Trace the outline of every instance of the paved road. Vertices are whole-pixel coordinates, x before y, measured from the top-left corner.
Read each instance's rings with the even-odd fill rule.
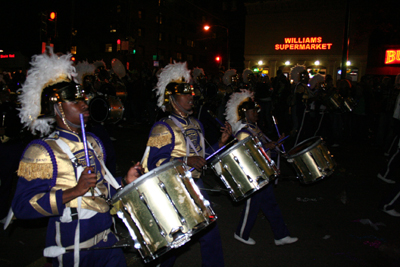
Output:
[[[218,216],[218,223],[222,238],[226,266],[238,267],[253,266],[347,266],[355,267],[362,266],[400,266],[399,218],[392,217],[377,209],[380,200],[392,186],[377,180],[376,175],[381,165],[385,160],[380,151],[367,143],[350,142],[337,148],[329,148],[339,165],[334,173],[326,179],[309,185],[303,185],[295,178],[292,167],[285,162],[282,162],[281,175],[275,188],[275,194],[291,234],[299,238],[298,243],[278,247],[274,245],[272,233],[265,217],[260,213],[251,236],[257,243],[252,247],[236,241],[233,236],[244,202],[234,203],[227,194],[219,193],[209,194],[214,205],[214,209]],[[47,261],[42,255],[44,245],[46,220],[36,220],[26,221],[16,220],[7,231],[1,231],[0,266],[44,266]],[[126,125],[122,128],[117,128],[114,145],[118,156],[118,173],[123,173],[133,161],[141,160],[149,130],[149,125],[131,126]],[[180,254],[175,266],[201,266],[201,260],[199,246],[195,235],[192,240],[179,249]],[[129,249],[126,253],[128,266],[154,266],[157,261],[145,265],[136,251]],[[220,183],[215,176],[206,181],[211,186]],[[119,224],[125,232],[123,225]]]

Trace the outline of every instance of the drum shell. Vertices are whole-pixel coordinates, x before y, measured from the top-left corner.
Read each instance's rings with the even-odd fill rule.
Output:
[[[337,110],[342,111],[343,103],[343,97],[342,97],[337,93],[331,93],[331,94],[324,97],[324,103],[329,109],[333,110]]]
[[[126,87],[123,83],[119,82],[118,81],[115,85],[116,91],[116,96],[121,99],[122,102],[124,103],[126,101],[127,97],[127,91]]]
[[[320,180],[332,174],[336,166],[336,163],[333,157],[328,150],[323,141],[322,138],[317,136],[317,137],[310,138],[302,142],[290,150],[287,154],[287,158],[288,162],[292,164],[297,174],[300,181],[305,184],[309,184]]]
[[[356,105],[356,104],[355,100],[351,97],[348,97],[344,99],[343,104],[343,108],[345,112],[349,112],[353,111],[353,110]]]
[[[231,196],[234,201],[240,201],[266,185],[279,174],[275,170],[274,162],[269,163],[262,154],[258,145],[253,137],[250,136],[245,139],[240,141],[232,147],[220,155],[217,155],[215,159],[211,162],[211,166],[214,171],[220,178],[229,191]]]
[[[206,201],[186,169],[182,162],[176,161],[166,164],[149,172],[142,176],[137,180],[126,186],[112,198],[112,203],[121,202],[126,220],[125,224],[127,228],[133,230],[140,246],[140,248],[136,245],[145,262],[148,262],[160,256],[171,249],[180,246],[189,241],[191,236],[204,228],[217,219],[207,200]],[[183,244],[174,244],[174,237],[170,234],[179,229],[186,239]],[[165,187],[166,193],[160,185],[162,183]],[[161,231],[165,232],[165,236],[162,235]],[[185,223],[181,222],[183,217]]]
[[[96,96],[90,100],[89,105],[89,112],[92,120],[96,122],[116,123],[122,119],[124,111],[124,107],[120,99],[116,97],[112,96]]]

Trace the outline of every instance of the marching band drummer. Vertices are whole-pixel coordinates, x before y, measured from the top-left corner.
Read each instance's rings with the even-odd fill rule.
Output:
[[[81,128],[80,114],[84,114],[84,123],[88,121],[89,113],[84,94],[74,81],[76,73],[71,60],[71,54],[57,56],[53,52],[51,47],[47,53],[34,56],[31,63],[32,67],[22,88],[20,116],[21,122],[33,132],[47,137],[32,141],[25,150],[19,165],[18,173],[19,179],[12,205],[12,210],[19,219],[31,219],[49,217],[44,256],[53,258],[53,266],[127,266],[122,249],[96,250],[90,249],[102,247],[109,248],[118,240],[110,230],[112,219],[106,199],[114,190],[109,187],[118,188],[139,178],[141,169],[140,163],[130,168],[124,179],[114,179],[104,165],[105,154],[103,145],[97,137],[87,133],[87,149],[82,141],[85,131]],[[90,166],[86,165],[86,152],[88,152]],[[56,129],[52,134],[50,129],[55,121]]]
[[[187,68],[186,62],[180,63],[175,62],[166,66],[158,76],[158,81],[156,89],[158,96],[158,107],[169,112],[169,116],[162,119],[154,124],[150,133],[145,154],[142,161],[144,168],[150,171],[166,163],[176,160],[181,160],[189,166],[196,169],[191,174],[199,188],[204,188],[201,178],[203,168],[206,164],[205,156],[207,152],[205,148],[205,142],[203,134],[203,125],[197,120],[190,116],[193,112],[193,90],[189,83],[190,79],[190,72]],[[201,237],[199,239],[201,249],[202,261],[202,266],[224,266],[224,262],[221,239],[217,224],[214,223],[200,233]],[[231,128],[229,124],[225,124],[221,129],[222,135],[218,143],[212,147],[216,150],[227,142],[231,135]],[[171,256],[161,263],[161,266],[173,266],[176,259],[176,254],[169,254]],[[200,191],[207,200],[208,194],[203,190]]]
[[[246,201],[244,208],[242,212],[240,221],[234,234],[234,238],[243,243],[249,245],[253,245],[257,242],[250,237],[250,233],[256,221],[259,210],[261,209],[268,220],[272,229],[275,245],[282,245],[294,243],[299,239],[296,237],[291,237],[282,216],[281,211],[276,201],[271,183],[250,196]],[[243,91],[232,94],[226,106],[226,119],[232,127],[232,130],[238,140],[240,141],[250,136],[258,137],[263,143],[264,148],[274,149],[276,145],[272,142],[268,143],[260,129],[256,123],[258,119],[258,106],[253,100],[253,93],[246,90],[241,90]]]

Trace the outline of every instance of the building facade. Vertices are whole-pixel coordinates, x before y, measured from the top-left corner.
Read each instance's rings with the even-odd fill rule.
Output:
[[[371,47],[371,35],[379,25],[375,22],[379,19],[380,8],[384,8],[387,12],[391,6],[386,6],[385,1],[369,5],[364,2],[356,0],[352,1],[344,0],[318,2],[305,0],[271,0],[267,1],[246,1],[247,12],[245,34],[245,67],[262,71],[273,78],[279,69],[290,76],[290,69],[297,65],[305,66],[312,76],[317,73],[330,74],[336,79],[341,79],[341,66],[345,59],[347,71],[346,77],[354,81],[359,81],[362,76],[370,72],[374,73],[368,63],[368,55],[373,55],[377,47]],[[345,30],[347,26],[347,49],[343,49],[346,44]],[[348,9],[346,14],[346,4]]]

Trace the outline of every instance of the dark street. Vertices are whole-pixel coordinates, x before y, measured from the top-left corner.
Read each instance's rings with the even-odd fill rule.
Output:
[[[221,232],[226,266],[354,266],[400,266],[399,222],[400,218],[393,217],[379,210],[378,203],[393,186],[376,178],[379,168],[386,160],[381,152],[370,143],[353,141],[334,148],[328,147],[337,162],[337,168],[331,176],[315,183],[304,185],[298,181],[291,166],[283,159],[281,163],[281,173],[274,190],[278,202],[291,235],[299,238],[298,243],[282,246],[275,246],[270,225],[261,212],[251,233],[251,237],[257,242],[254,246],[245,245],[234,239],[233,235],[238,223],[244,200],[236,203],[226,193],[209,193],[218,217],[217,222]],[[0,266],[45,266],[47,260],[43,256],[46,226],[46,220],[33,220],[27,221],[15,220],[6,231],[1,230],[1,239]],[[117,172],[122,175],[134,161],[140,161],[144,151],[150,126],[146,125],[135,126],[124,125],[115,129],[114,143],[117,154]],[[201,232],[192,237],[191,241],[178,249],[180,254],[174,266],[201,266],[201,256],[197,238]],[[128,249],[126,255],[128,266],[153,266],[157,264],[157,260],[145,265],[137,251]],[[215,175],[204,182],[209,187],[222,185]],[[123,225],[119,220],[118,225],[126,232]]]

